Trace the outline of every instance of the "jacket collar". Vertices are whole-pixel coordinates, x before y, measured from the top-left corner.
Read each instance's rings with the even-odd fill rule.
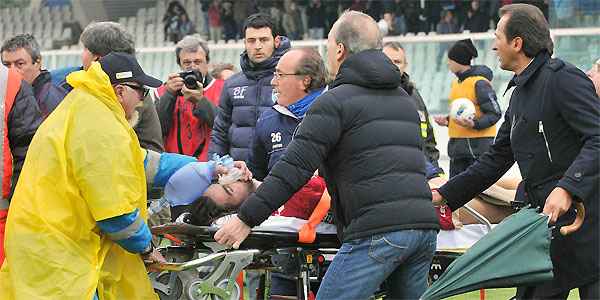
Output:
[[[209,74],[206,74],[205,78],[204,79],[203,86],[204,86],[203,90],[206,91],[211,88],[213,84],[216,80]]]
[[[36,77],[32,83],[32,86],[34,90],[34,93],[37,97],[37,95],[42,88],[44,84],[45,84],[51,80],[51,76],[49,71],[45,70],[41,70],[41,73]]]
[[[521,86],[527,83],[529,80],[537,71],[541,67],[546,64],[550,57],[549,53],[547,51],[543,51],[538,53],[521,74],[513,76],[508,85],[504,93],[505,94],[511,88],[515,86]]]
[[[323,89],[314,90],[302,98],[298,100],[293,104],[287,107],[276,103],[273,107],[275,110],[284,115],[287,115],[299,120],[303,119],[308,109],[320,94],[324,93],[325,89],[321,88]],[[294,105],[301,105],[294,110]]]
[[[300,120],[297,116],[296,116],[286,107],[279,104],[275,104],[273,107],[273,109],[274,109],[281,114],[291,117],[295,119]]]

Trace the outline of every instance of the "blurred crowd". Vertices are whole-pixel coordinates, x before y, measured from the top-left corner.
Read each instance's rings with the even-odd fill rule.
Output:
[[[199,0],[201,4],[201,13],[200,24],[194,24],[207,38],[216,42],[220,40],[235,41],[241,38],[241,27],[246,17],[254,13],[261,12],[271,16],[279,33],[293,40],[304,39],[321,39],[326,37],[336,19],[346,10],[360,11],[367,14],[377,21],[380,29],[385,35],[391,36],[404,35],[408,33],[431,32],[442,34],[468,32],[484,32],[492,28],[499,19],[498,10],[501,6],[513,3],[525,3],[534,5],[539,8],[554,27],[576,27],[574,16],[584,14],[592,14],[598,10],[598,4],[588,0],[568,1],[538,0],[492,0],[488,1],[472,0],[434,0],[414,1],[392,0],[388,1],[372,0],[287,0],[280,1],[264,0],[233,1],[229,0]],[[165,16],[165,30],[178,30],[173,20],[178,20],[180,36],[194,32],[194,25],[190,26],[190,22],[184,7],[177,1],[172,1]]]

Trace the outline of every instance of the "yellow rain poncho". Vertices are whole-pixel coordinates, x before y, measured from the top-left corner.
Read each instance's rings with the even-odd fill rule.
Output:
[[[134,131],[127,122],[123,108],[118,102],[107,75],[103,71],[98,63],[93,63],[89,70],[76,72],[67,77],[67,82],[75,88],[45,121],[32,140],[22,172],[11,203],[7,222],[5,246],[7,257],[0,271],[0,299],[65,299],[91,300],[98,289],[99,299],[158,299],[153,291],[140,255],[128,253],[99,231],[97,221],[133,212],[137,208],[146,219],[146,186],[143,162],[143,154]]]

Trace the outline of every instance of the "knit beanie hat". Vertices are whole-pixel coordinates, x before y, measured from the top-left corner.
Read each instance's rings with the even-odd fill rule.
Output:
[[[471,40],[471,39],[458,40],[449,50],[448,53],[448,58],[453,60],[462,65],[470,65],[470,63],[473,58],[478,56],[477,50]]]

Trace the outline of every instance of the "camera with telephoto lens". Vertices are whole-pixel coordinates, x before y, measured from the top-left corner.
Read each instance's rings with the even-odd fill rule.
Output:
[[[197,70],[191,70],[187,71],[179,72],[179,76],[184,80],[185,87],[192,90],[195,90],[199,88],[197,82],[203,82],[203,76],[201,72]]]

